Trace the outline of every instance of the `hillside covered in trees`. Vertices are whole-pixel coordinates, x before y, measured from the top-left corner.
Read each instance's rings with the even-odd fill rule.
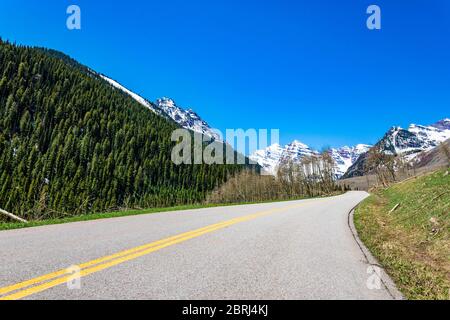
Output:
[[[236,165],[174,165],[171,160],[171,132],[178,127],[174,122],[153,113],[125,94],[114,89],[86,68],[64,55],[54,51],[13,45],[0,40],[0,207],[26,218],[34,219],[103,211],[117,208],[150,207],[191,203],[203,200],[209,191],[226,181],[227,177],[243,167]]]

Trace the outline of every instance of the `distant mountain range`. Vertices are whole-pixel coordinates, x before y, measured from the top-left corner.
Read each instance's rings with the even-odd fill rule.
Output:
[[[392,127],[376,145],[381,147],[386,153],[396,155],[404,155],[408,161],[418,161],[417,156],[425,151],[429,151],[450,138],[450,119],[447,118],[428,126],[411,124],[408,129],[403,129],[399,127]],[[308,146],[298,141],[295,141],[283,147],[278,144],[275,144],[265,149],[257,151],[249,157],[250,159],[258,163],[266,173],[276,175],[277,169],[281,163],[288,159],[299,162],[306,156],[318,154],[318,151],[312,149]],[[337,178],[348,178],[364,175],[365,164],[367,159],[366,155],[372,146],[364,144],[359,144],[353,147],[330,148],[330,152],[335,162],[335,174]]]
[[[182,127],[211,137],[216,140],[220,140],[219,135],[196,113],[191,109],[184,109],[180,107],[170,98],[165,97],[158,99],[154,103],[149,101],[128,89],[116,81],[111,79],[104,75],[99,75],[106,81],[115,88],[124,92],[141,104],[157,114],[170,118]],[[261,166],[266,173],[275,175],[277,168],[281,162],[290,159],[296,162],[300,161],[304,156],[316,154],[318,152],[297,140],[283,147],[278,144],[275,144],[263,150],[256,151],[250,158]],[[355,163],[359,156],[368,150],[370,146],[362,144],[352,147],[345,146],[337,149],[331,149],[331,154],[336,163],[336,176],[341,177],[353,163]]]
[[[265,149],[256,151],[255,153],[250,156],[250,159],[258,163],[266,173],[275,175],[280,164],[288,160],[298,163],[306,156],[317,155],[319,152],[311,148],[305,144],[296,140],[291,143],[283,147],[278,144],[272,145]],[[339,178],[344,175],[348,168],[358,159],[360,155],[368,151],[371,146],[362,144],[352,147],[345,146],[341,148],[337,148],[330,149],[330,153],[336,164],[335,173],[336,177]]]
[[[450,138],[450,119],[444,119],[434,124],[427,126],[411,124],[407,130],[399,127],[392,127],[376,145],[381,145],[383,150],[387,153],[396,155],[401,154],[405,155],[407,159],[412,161],[420,152],[431,150],[442,142]],[[172,99],[165,97],[156,100],[156,102],[151,102],[104,75],[99,75],[114,87],[128,94],[134,99],[157,114],[171,119],[182,127],[211,137],[216,140],[220,140],[219,135],[196,113],[191,109],[184,109],[176,104]],[[280,164],[285,161],[290,160],[294,162],[299,162],[306,156],[318,154],[318,152],[302,142],[296,140],[284,146],[274,144],[264,149],[255,151],[249,158],[259,164],[265,173],[275,175]],[[364,175],[365,154],[372,146],[364,144],[330,149],[330,153],[336,164],[335,172],[336,178],[347,178]]]
[[[400,127],[392,127],[376,145],[381,147],[387,153],[397,155],[404,154],[408,160],[413,161],[418,154],[424,151],[428,151],[450,138],[450,119],[447,118],[428,126],[411,124],[407,130]],[[145,99],[104,75],[99,75],[114,87],[128,94],[134,99],[157,114],[171,119],[182,127],[211,137],[216,140],[220,140],[219,135],[196,113],[191,109],[184,109],[180,107],[171,99],[165,97],[158,99],[154,103]],[[249,158],[259,164],[267,174],[276,175],[277,169],[282,162],[289,160],[299,162],[306,156],[317,154],[319,153],[302,142],[296,140],[284,146],[274,144],[264,149],[255,151]],[[330,149],[330,153],[336,164],[335,171],[336,178],[350,178],[356,176],[360,176],[364,174],[365,155],[372,146],[364,144]]]
[[[277,170],[279,165],[284,161],[288,160],[292,160],[296,162],[300,161],[303,157],[312,155],[317,153],[306,145],[296,140],[291,143],[283,147],[278,144],[274,144],[270,146],[265,149],[257,151],[249,157],[253,161],[259,164],[262,168],[265,173],[269,174],[276,175]]]

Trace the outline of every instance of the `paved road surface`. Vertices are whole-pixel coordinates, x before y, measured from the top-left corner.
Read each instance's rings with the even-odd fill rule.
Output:
[[[344,195],[330,198],[182,211],[135,216],[0,232],[0,298],[13,299],[392,299],[390,292],[383,286],[379,289],[370,290],[367,286],[369,266],[348,225],[348,212],[368,195],[363,192],[351,192]],[[80,289],[76,289],[77,281],[69,281],[66,268],[73,265],[81,265]]]

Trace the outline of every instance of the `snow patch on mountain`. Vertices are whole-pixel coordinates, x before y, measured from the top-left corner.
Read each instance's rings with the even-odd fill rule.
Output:
[[[109,78],[104,75],[100,74],[99,75],[100,77],[106,81],[111,85],[116,88],[124,92],[130,96],[142,105],[146,107],[157,114],[160,114],[160,112],[154,108],[154,107],[150,102],[139,95],[126,88],[116,81]]]
[[[390,129],[379,143],[388,154],[401,155],[407,156],[410,159],[412,159],[421,152],[430,150],[436,147],[441,143],[450,138],[450,123],[449,119],[444,119],[432,125],[427,126],[411,124],[407,130],[400,127],[394,127]]]
[[[176,105],[176,104],[173,100],[169,98],[164,97],[156,100],[156,105],[159,109],[184,128],[189,129],[195,132],[201,133],[210,137],[217,141],[221,141],[221,138],[217,131],[211,128],[205,121],[200,118],[200,116],[191,109],[186,110]]]
[[[305,144],[297,140],[295,140],[289,144],[285,146],[285,149],[281,159],[281,161],[285,161],[290,160],[294,162],[294,163],[297,162],[301,161],[304,157],[309,156],[311,156],[318,153]]]
[[[338,178],[342,177],[353,164],[357,161],[360,156],[368,151],[372,147],[369,145],[363,144],[359,144],[353,147],[345,146],[341,148],[335,149],[334,148],[330,150],[331,154],[336,166],[335,173]]]
[[[430,126],[412,125],[408,128],[408,131],[415,134],[421,142],[421,147],[422,151],[431,149],[450,138],[450,123],[449,119],[445,119],[435,124]]]
[[[274,144],[264,149],[255,151],[249,158],[253,161],[257,163],[262,167],[262,171],[267,174],[276,175],[277,169],[281,159],[285,150],[286,149],[278,144]]]

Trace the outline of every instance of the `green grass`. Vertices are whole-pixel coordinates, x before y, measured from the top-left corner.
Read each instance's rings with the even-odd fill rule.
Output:
[[[450,299],[450,172],[444,169],[433,173],[396,184],[386,189],[376,191],[357,208],[355,216],[355,224],[359,232],[359,236],[386,269],[404,295],[409,299]],[[401,205],[394,211],[389,213],[397,204]]]
[[[154,213],[171,211],[175,211],[204,208],[211,207],[214,205],[185,205],[183,206],[170,207],[160,208],[155,208],[139,210],[130,210],[118,211],[106,213],[98,213],[82,215],[67,217],[68,218],[49,219],[37,221],[30,221],[29,223],[11,222],[0,222],[0,230],[7,230],[25,228],[47,225],[84,221],[104,219],[120,217]]]
[[[0,230],[8,230],[26,228],[48,225],[94,220],[113,218],[128,216],[147,214],[186,210],[207,208],[242,205],[256,204],[260,203],[281,202],[300,200],[308,199],[306,198],[295,198],[297,199],[279,200],[270,200],[258,202],[245,202],[237,203],[215,204],[197,204],[177,206],[171,207],[153,208],[138,210],[128,210],[103,213],[98,213],[81,215],[64,218],[40,220],[38,221],[30,221],[29,223],[9,222],[4,222],[0,221]]]

